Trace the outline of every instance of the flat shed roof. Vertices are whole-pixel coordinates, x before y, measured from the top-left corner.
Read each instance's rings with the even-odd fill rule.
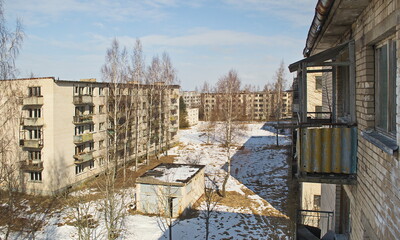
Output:
[[[175,185],[184,185],[188,182],[201,170],[205,167],[204,165],[184,164],[163,163],[146,172],[136,180],[137,183],[153,184],[166,185],[164,184]]]

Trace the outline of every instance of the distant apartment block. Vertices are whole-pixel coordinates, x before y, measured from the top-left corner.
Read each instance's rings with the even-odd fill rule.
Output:
[[[189,125],[189,126],[193,126],[198,124],[199,118],[199,109],[197,108],[187,108],[187,112],[188,114],[187,118]]]
[[[194,91],[184,91],[180,93],[182,94],[181,95],[185,104],[186,104],[187,108],[199,108],[199,107],[201,103],[201,93]]]
[[[15,142],[20,146],[18,150],[21,173],[21,191],[46,195],[51,195],[102,172],[109,156],[107,151],[113,127],[109,112],[110,105],[109,84],[101,82],[97,82],[93,79],[74,81],[57,80],[51,76],[44,78],[20,79],[4,81],[0,84],[10,83],[17,86],[21,93],[20,109],[21,113],[19,124],[15,124],[8,130],[10,134],[16,134]],[[147,97],[149,85],[135,84],[135,87],[128,88],[128,86],[120,91],[121,99],[128,99],[134,96],[141,96],[140,102],[130,105],[139,108],[132,112],[136,116],[131,118],[132,123],[138,123],[138,127],[127,135],[129,147],[126,151],[132,160],[137,154],[142,158],[147,154],[152,154],[155,150],[154,140],[151,141],[151,152],[146,152],[146,146],[148,133],[147,129],[150,124],[155,125],[148,116],[150,107],[155,110],[150,112],[154,115],[159,108],[163,110],[156,115],[163,119],[164,125],[162,129],[153,127],[153,136],[164,136],[162,147],[168,147],[177,141],[177,132],[179,119],[179,85],[169,85],[162,89],[162,103],[155,103],[151,106]],[[137,135],[139,139],[138,149],[136,151],[134,141]]]
[[[291,118],[292,114],[292,102],[293,100],[291,91],[283,91],[280,95],[273,91],[263,92],[243,92],[245,91],[233,95],[234,111],[235,120],[264,121],[275,120],[278,118]],[[221,93],[202,93],[201,98],[200,119],[205,120],[217,120],[220,118],[219,114],[222,114],[223,102],[225,95]]]

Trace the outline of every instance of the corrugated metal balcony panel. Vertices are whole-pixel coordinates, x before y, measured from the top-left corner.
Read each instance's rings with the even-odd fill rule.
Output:
[[[297,146],[299,155],[299,171],[309,173],[326,173],[349,174],[356,174],[356,161],[357,131],[357,127],[335,127],[333,128],[301,128],[298,134],[301,136],[298,136],[299,141]]]

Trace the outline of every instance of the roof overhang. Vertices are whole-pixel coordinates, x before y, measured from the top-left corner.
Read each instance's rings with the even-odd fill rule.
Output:
[[[320,5],[326,5],[327,9],[329,6],[326,2],[331,2],[326,0],[319,0],[317,4],[315,16],[309,31],[305,48],[303,52],[305,57],[318,53],[334,46],[342,40],[346,33],[350,30],[352,25],[368,5],[372,0],[348,0],[334,1],[327,14],[321,15],[317,10]],[[324,19],[318,18],[319,14],[324,17]]]

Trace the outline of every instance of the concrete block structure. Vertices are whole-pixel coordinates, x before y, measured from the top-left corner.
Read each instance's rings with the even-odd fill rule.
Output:
[[[183,164],[161,164],[145,173],[137,179],[136,204],[138,211],[147,214],[157,214],[157,215],[177,217],[183,213],[193,205],[204,193],[205,182],[204,177],[205,166],[201,165]]]
[[[187,112],[188,114],[187,118],[189,125],[190,126],[194,126],[198,124],[199,118],[199,109],[197,108],[187,108]]]
[[[97,175],[103,171],[110,154],[112,132],[116,130],[111,125],[109,84],[102,82],[97,82],[93,79],[86,79],[79,81],[58,80],[52,77],[8,80],[0,81],[0,86],[10,84],[16,88],[21,100],[17,108],[20,113],[17,121],[1,131],[16,137],[11,141],[18,146],[10,156],[19,156],[14,160],[19,167],[20,190],[24,192],[46,195],[51,195],[64,190],[84,180]],[[126,100],[131,96],[143,95],[140,103],[132,106],[139,106],[138,111],[132,111],[136,117],[130,117],[132,125],[138,124],[127,137],[127,149],[119,146],[118,154],[127,151],[129,160],[133,160],[137,153],[140,158],[145,157],[148,132],[148,125],[153,123],[147,118],[149,106],[146,96],[148,85],[135,84],[128,93],[127,90],[129,86],[124,86],[124,90],[119,92]],[[162,115],[165,125],[162,130],[153,127],[153,134],[164,134],[163,147],[168,147],[178,140],[177,136],[179,109],[178,105],[179,85],[170,85],[163,91]],[[155,143],[151,142],[149,155],[155,151]],[[4,91],[9,88],[0,87],[0,95]],[[5,117],[9,113],[1,112],[0,116]],[[136,136],[138,136],[137,151],[135,143]],[[153,109],[160,109],[158,105],[154,105]],[[121,112],[120,120],[124,117]]]
[[[297,133],[295,139],[296,149],[294,161],[297,166],[295,170],[297,179],[304,182],[321,183],[321,211],[334,211],[334,218],[329,227],[321,227],[323,233],[330,229],[345,239],[400,239],[400,193],[399,189],[400,171],[399,147],[400,139],[400,76],[400,55],[398,49],[400,42],[400,1],[394,0],[325,1],[320,0],[317,4],[317,10],[309,32],[304,51],[305,58],[288,66],[291,72],[297,72],[299,101]],[[331,112],[331,119],[321,119],[313,121],[308,118],[307,107],[309,95],[307,87],[309,83],[307,74],[314,71],[313,67],[319,67],[322,74],[323,93],[322,106],[324,111]]]

